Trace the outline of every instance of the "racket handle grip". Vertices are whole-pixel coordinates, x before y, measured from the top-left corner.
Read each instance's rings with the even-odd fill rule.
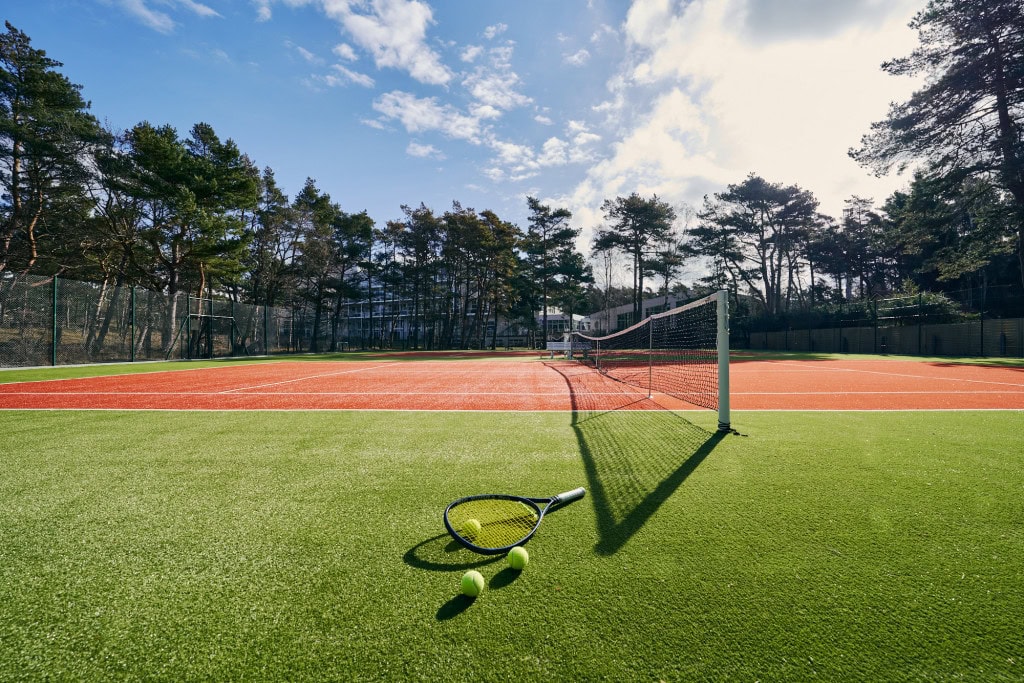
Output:
[[[566,504],[580,499],[584,497],[586,492],[585,488],[579,486],[579,488],[559,494],[555,498],[554,503],[556,506]]]

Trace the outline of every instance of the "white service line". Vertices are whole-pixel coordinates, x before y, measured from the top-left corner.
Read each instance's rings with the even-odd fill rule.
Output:
[[[425,392],[421,391],[399,392],[393,391],[368,393],[364,391],[352,392],[304,392],[289,391],[280,392],[241,394],[247,397],[305,396],[314,397],[339,396],[372,396],[376,397],[387,396],[499,396],[544,397],[548,396],[569,397],[567,392],[473,392],[469,391],[447,392]],[[223,396],[227,391],[208,392],[192,391],[155,392],[151,391],[129,392],[109,392],[89,391],[87,392],[1,392],[0,397],[9,396],[59,396],[63,397],[78,396]],[[588,392],[588,396],[624,396],[620,393],[604,393],[600,394]]]
[[[801,371],[810,372],[819,372],[823,371],[842,372],[873,374],[887,376],[911,378],[919,380],[938,380],[987,384],[1017,387],[1024,388],[1024,383],[999,382],[995,381],[945,377],[938,377],[926,375],[920,375],[848,368],[820,367],[803,367],[803,364],[792,361],[781,361],[781,364],[797,366]]]
[[[289,379],[281,381],[235,388],[221,391],[215,393],[224,394],[262,388],[315,379],[371,370],[391,366],[391,362],[386,364],[364,367],[334,372]]]
[[[939,395],[943,396],[971,394],[986,395],[1021,395],[1024,391],[1002,390],[934,390],[930,391],[820,391],[814,392],[810,391],[804,392],[730,392],[730,396],[814,396],[818,395],[829,396],[868,395]]]

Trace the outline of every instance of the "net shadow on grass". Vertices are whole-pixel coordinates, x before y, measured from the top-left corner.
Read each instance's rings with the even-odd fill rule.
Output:
[[[577,437],[597,518],[599,538],[594,550],[601,555],[612,555],[628,542],[697,468],[725,436],[725,432],[712,432],[695,425],[678,413],[666,409],[637,389],[609,379],[588,368],[573,363],[548,363],[567,381],[572,401],[572,425]]]

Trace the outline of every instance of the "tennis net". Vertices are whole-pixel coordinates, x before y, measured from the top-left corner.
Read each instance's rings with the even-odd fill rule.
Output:
[[[726,290],[677,308],[651,316],[624,330],[607,336],[595,337],[573,332],[569,358],[589,365],[611,378],[648,391],[650,397],[655,391],[672,396],[694,405],[718,411],[720,431],[730,430],[729,387],[728,303]]]

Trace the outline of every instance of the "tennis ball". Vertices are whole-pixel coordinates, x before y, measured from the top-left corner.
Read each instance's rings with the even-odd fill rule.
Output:
[[[529,561],[529,555],[526,549],[521,546],[516,546],[508,553],[507,560],[509,565],[513,570],[522,571],[526,567]]]
[[[470,518],[464,522],[462,529],[463,535],[470,538],[474,537],[480,533],[482,526],[479,520]]]
[[[483,576],[477,571],[473,570],[469,570],[463,576],[461,582],[461,590],[464,595],[471,597],[477,597],[483,591],[485,584]]]

